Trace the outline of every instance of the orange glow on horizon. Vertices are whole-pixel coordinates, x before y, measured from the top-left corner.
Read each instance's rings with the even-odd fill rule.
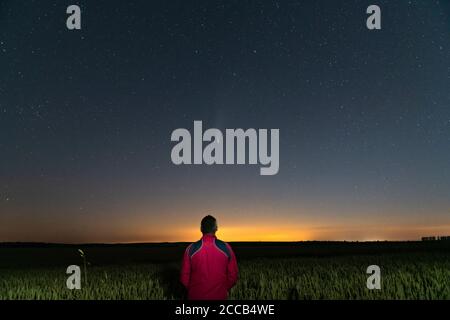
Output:
[[[219,227],[217,233],[217,237],[225,241],[233,242],[246,241],[278,241],[282,242],[297,241],[373,241],[383,241],[419,240],[424,236],[433,235],[437,236],[450,234],[450,225],[436,226],[397,226],[369,225],[349,226],[345,227],[339,226],[332,227],[304,226],[300,228],[293,225],[288,226],[264,225],[256,226],[233,226]],[[201,238],[201,233],[198,227],[191,227],[187,228],[177,228],[172,230],[173,232],[162,239],[161,242],[190,242]],[[146,238],[144,241],[155,242],[159,240]],[[152,234],[148,230],[148,234]]]
[[[424,236],[443,236],[450,235],[450,220],[446,218],[438,221],[430,221],[421,215],[406,221],[392,216],[373,216],[367,220],[368,215],[362,215],[358,218],[343,216],[331,216],[324,218],[316,214],[304,214],[294,217],[280,212],[274,213],[267,209],[256,218],[251,212],[234,211],[230,214],[217,214],[219,226],[217,237],[228,242],[251,241],[286,241],[384,241],[420,240]],[[82,225],[74,224],[68,224],[66,219],[48,221],[43,219],[36,221],[9,220],[9,226],[18,226],[5,228],[6,224],[0,224],[1,241],[8,242],[43,242],[66,243],[112,243],[175,242],[191,242],[201,238],[200,221],[203,215],[192,212],[206,212],[210,210],[191,210],[182,215],[177,214],[180,210],[158,214],[149,214],[149,210],[144,210],[134,220],[123,217],[108,220],[108,223],[87,216]]]
[[[218,237],[226,241],[301,241],[311,239],[311,234],[307,230],[303,230],[292,228],[282,227],[276,228],[263,226],[261,227],[226,227],[220,228],[217,232]],[[191,229],[186,232],[183,238],[190,239],[197,239],[202,236],[198,229]]]

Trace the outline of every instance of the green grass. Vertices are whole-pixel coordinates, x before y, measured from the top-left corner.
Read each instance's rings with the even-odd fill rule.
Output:
[[[230,292],[230,299],[450,299],[450,255],[435,253],[417,253],[409,254],[360,255],[316,258],[306,257],[267,259],[252,259],[239,261],[240,277],[238,283]],[[32,269],[0,269],[0,299],[183,299],[183,291],[178,281],[178,263],[159,264],[111,265],[88,267],[89,276],[87,285],[82,283],[82,290],[67,290],[66,285],[65,267],[48,267]],[[368,276],[365,272],[367,267],[373,264],[380,265],[382,274],[382,290],[368,290],[365,285]]]

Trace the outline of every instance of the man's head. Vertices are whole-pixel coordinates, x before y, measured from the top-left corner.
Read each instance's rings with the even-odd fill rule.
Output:
[[[217,230],[217,223],[216,219],[212,216],[210,215],[208,215],[204,217],[201,222],[201,232],[204,234],[215,234],[215,233]]]

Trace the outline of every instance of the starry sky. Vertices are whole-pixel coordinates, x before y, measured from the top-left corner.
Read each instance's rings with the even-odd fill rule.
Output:
[[[415,240],[422,236],[450,234],[450,1],[319,0],[287,1],[133,1],[1,0],[0,13],[0,241],[97,242],[191,241],[200,237],[199,220],[208,213],[218,217],[219,237],[227,241],[252,240]],[[273,176],[261,176],[257,165],[175,166],[171,161],[171,132],[178,128],[193,129],[193,120],[202,120],[205,128],[280,128],[280,172]],[[366,27],[366,8],[375,3],[382,9],[382,30],[369,31]],[[82,30],[66,29],[66,8],[74,3],[81,7]]]

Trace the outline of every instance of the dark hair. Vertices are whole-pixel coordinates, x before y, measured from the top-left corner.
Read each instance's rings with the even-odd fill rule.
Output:
[[[209,215],[208,215],[204,217],[201,222],[201,231],[203,234],[212,233],[216,231],[216,220],[213,216]]]

